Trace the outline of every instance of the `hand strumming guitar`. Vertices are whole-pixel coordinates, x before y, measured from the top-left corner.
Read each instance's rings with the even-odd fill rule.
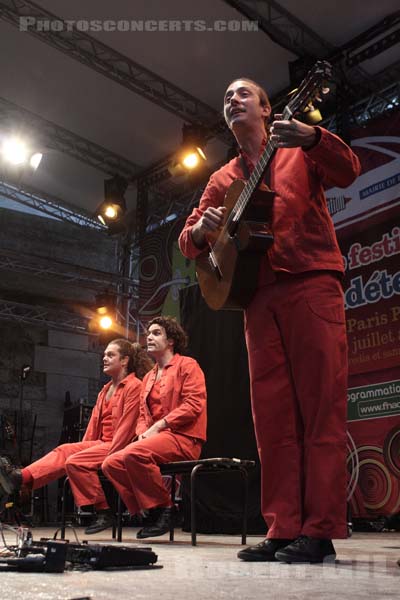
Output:
[[[214,231],[218,229],[223,224],[224,215],[226,211],[226,207],[222,206],[216,208],[211,206],[207,208],[197,223],[193,226],[191,234],[194,244],[200,248],[204,246],[206,241],[205,236],[207,232]]]

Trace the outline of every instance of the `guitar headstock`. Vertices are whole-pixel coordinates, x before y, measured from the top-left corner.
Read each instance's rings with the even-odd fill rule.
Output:
[[[297,113],[307,110],[313,109],[313,101],[322,101],[322,95],[326,95],[329,91],[328,83],[332,78],[332,66],[326,61],[321,60],[316,62],[312,68],[295,91],[293,96],[288,103],[283,111],[283,118],[289,118]]]

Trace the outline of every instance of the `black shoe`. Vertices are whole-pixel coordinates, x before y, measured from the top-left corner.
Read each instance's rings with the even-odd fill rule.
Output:
[[[336,553],[333,545],[331,539],[320,539],[302,535],[292,543],[284,548],[276,552],[275,556],[278,561],[289,563],[320,563],[325,561],[332,561],[336,558]]]
[[[152,525],[145,527],[138,531],[136,535],[137,539],[144,539],[150,537],[155,537],[163,535],[170,530],[170,525],[172,517],[172,507],[167,507],[162,509],[158,518],[156,522]]]
[[[275,553],[280,549],[285,547],[293,541],[289,539],[266,539],[256,545],[251,546],[239,551],[237,557],[245,561],[276,561]]]
[[[109,528],[113,526],[114,522],[113,515],[112,517],[111,511],[99,511],[96,520],[90,525],[85,529],[85,534],[89,535],[97,533]]]

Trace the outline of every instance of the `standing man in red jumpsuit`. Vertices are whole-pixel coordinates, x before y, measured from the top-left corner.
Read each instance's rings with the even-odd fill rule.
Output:
[[[152,368],[152,361],[137,343],[133,344],[124,339],[116,339],[108,344],[103,356],[103,372],[112,379],[100,391],[84,436],[81,442],[63,444],[22,470],[14,470],[8,473],[4,467],[0,467],[0,495],[5,496],[17,491],[23,486],[33,489],[39,488],[67,474],[76,505],[80,507],[94,505],[97,515],[95,522],[86,529],[85,533],[89,534],[101,531],[112,525],[112,516],[98,476],[98,471],[106,457],[127,445],[134,438],[139,412],[139,402],[142,385],[141,378]]]
[[[204,375],[198,363],[192,358],[181,355],[187,344],[186,334],[174,318],[164,316],[153,319],[149,324],[147,338],[147,351],[156,361],[154,368],[144,378],[140,406],[140,412],[136,431],[138,440],[116,453],[107,457],[102,466],[103,471],[117,490],[132,516],[142,510],[156,508],[160,509],[158,518],[154,525],[143,528],[136,535],[140,539],[162,535],[168,531],[172,516],[170,495],[164,484],[158,465],[165,463],[183,460],[197,460],[200,456],[202,445],[206,438],[206,392]]]
[[[245,313],[245,332],[249,361],[253,418],[262,471],[262,513],[268,526],[267,539],[238,553],[239,558],[250,561],[320,562],[335,555],[332,538],[346,538],[346,464],[347,352],[344,307],[341,283],[343,264],[323,190],[331,186],[348,187],[360,172],[359,160],[342,140],[322,128],[310,126],[296,120],[282,120],[278,114],[270,129],[266,125],[272,112],[266,92],[254,81],[244,78],[233,81],[226,90],[224,100],[224,117],[239,144],[240,154],[212,175],[198,206],[188,218],[179,240],[182,253],[192,260],[207,249],[206,234],[221,227],[226,208],[222,206],[227,189],[235,179],[246,179],[253,170],[268,140],[277,148],[270,169],[270,187],[275,192],[272,229],[275,242],[262,259],[257,291]]]

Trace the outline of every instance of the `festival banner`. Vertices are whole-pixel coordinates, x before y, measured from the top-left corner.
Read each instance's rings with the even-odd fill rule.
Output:
[[[400,365],[400,138],[400,111],[392,111],[389,117],[381,117],[369,123],[367,127],[354,130],[351,145],[361,161],[362,173],[347,189],[332,188],[326,192],[330,212],[334,222],[343,256],[345,268],[344,290],[349,349],[349,374],[372,373]]]
[[[340,188],[330,188],[326,193],[329,209],[338,233],[368,219],[376,219],[381,215],[400,207],[400,111],[392,111],[389,116],[379,118],[365,128],[358,128],[352,131],[351,147],[358,156],[362,166],[362,173],[350,186],[344,189]]]
[[[372,519],[398,513],[400,509],[400,380],[392,380],[348,389],[348,404],[349,438],[350,442],[348,455],[349,487],[350,504],[353,517]]]
[[[400,364],[400,228],[396,219],[372,227],[341,243],[346,270],[344,289],[349,351],[349,374],[380,371]]]

